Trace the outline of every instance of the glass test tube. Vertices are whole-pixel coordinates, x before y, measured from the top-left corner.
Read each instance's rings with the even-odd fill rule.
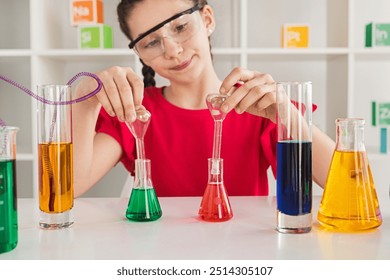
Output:
[[[2,126],[0,128],[0,253],[11,251],[17,246],[18,240],[18,228],[17,205],[17,195],[16,172],[16,133],[20,129],[16,127]]]
[[[312,134],[311,130],[312,116],[312,86],[311,82],[285,82],[281,83],[277,83],[277,92],[278,114],[277,118],[278,132],[277,157],[277,178],[276,182],[277,190],[277,231],[284,233],[303,233],[311,231],[312,217]]]
[[[39,189],[40,227],[44,229],[53,229],[66,228],[73,224],[72,212],[74,196],[72,135],[72,105],[53,105],[39,102],[37,103],[38,121],[38,169]],[[38,87],[38,95],[48,100],[55,101],[67,101],[71,100],[71,87],[67,85],[42,85]]]

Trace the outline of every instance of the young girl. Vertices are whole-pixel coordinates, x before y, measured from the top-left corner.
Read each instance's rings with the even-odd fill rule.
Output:
[[[74,155],[75,195],[82,195],[120,161],[133,175],[136,156],[135,141],[125,122],[135,121],[135,109],[143,106],[151,112],[152,118],[144,139],[146,158],[150,159],[153,185],[158,196],[202,196],[207,184],[207,160],[212,154],[214,122],[206,105],[206,95],[210,93],[232,94],[221,107],[228,113],[223,123],[223,131],[221,156],[224,160],[224,182],[228,195],[268,195],[267,169],[271,167],[275,175],[276,167],[276,105],[275,82],[269,74],[237,68],[221,81],[218,77],[213,66],[209,38],[215,28],[214,10],[203,0],[122,0],[117,8],[121,29],[130,41],[129,47],[134,50],[143,64],[143,81],[129,68],[113,67],[98,74],[104,85],[103,90],[87,101],[74,105]],[[324,186],[335,143],[319,130],[313,126],[313,178],[320,186]],[[96,87],[95,81],[86,79],[76,88],[76,96],[83,96]],[[155,87],[154,72],[170,81],[167,87]]]

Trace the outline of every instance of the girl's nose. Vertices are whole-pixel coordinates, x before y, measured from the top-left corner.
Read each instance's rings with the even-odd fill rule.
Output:
[[[165,58],[170,59],[168,58],[176,57],[179,55],[183,52],[183,48],[181,44],[181,43],[176,42],[174,38],[166,37],[163,38],[163,42],[164,52]]]

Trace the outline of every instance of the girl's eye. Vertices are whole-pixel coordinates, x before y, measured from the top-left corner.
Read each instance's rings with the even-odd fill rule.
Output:
[[[176,26],[175,29],[176,32],[179,33],[184,32],[188,27],[188,23],[184,23],[186,24],[181,24]]]
[[[155,39],[145,44],[144,45],[143,47],[144,49],[151,48],[159,46],[160,42],[160,39]]]

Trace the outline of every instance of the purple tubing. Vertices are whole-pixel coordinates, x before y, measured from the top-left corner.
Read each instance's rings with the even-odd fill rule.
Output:
[[[92,78],[96,80],[98,85],[97,88],[90,93],[86,95],[73,100],[61,101],[53,101],[45,99],[39,96],[27,88],[12,80],[4,76],[0,75],[0,79],[18,88],[32,97],[41,102],[46,104],[53,105],[66,105],[78,103],[90,98],[98,93],[102,89],[103,85],[101,81],[97,75],[92,73],[86,72],[79,72],[68,81],[67,85],[72,85],[79,77],[83,76],[87,76]],[[0,129],[5,127],[6,123],[0,118]],[[0,154],[2,154],[5,147],[0,147]]]
[[[97,81],[98,85],[96,89],[90,93],[86,95],[73,100],[63,101],[53,101],[45,99],[37,95],[33,92],[27,88],[8,78],[4,76],[0,75],[0,79],[18,88],[26,93],[32,97],[43,103],[51,105],[67,105],[76,103],[81,102],[95,95],[101,90],[102,86],[103,86],[101,81],[98,77],[98,76],[92,73],[86,72],[80,72],[73,77],[68,81],[67,85],[70,85],[81,76],[88,76],[93,78]]]

